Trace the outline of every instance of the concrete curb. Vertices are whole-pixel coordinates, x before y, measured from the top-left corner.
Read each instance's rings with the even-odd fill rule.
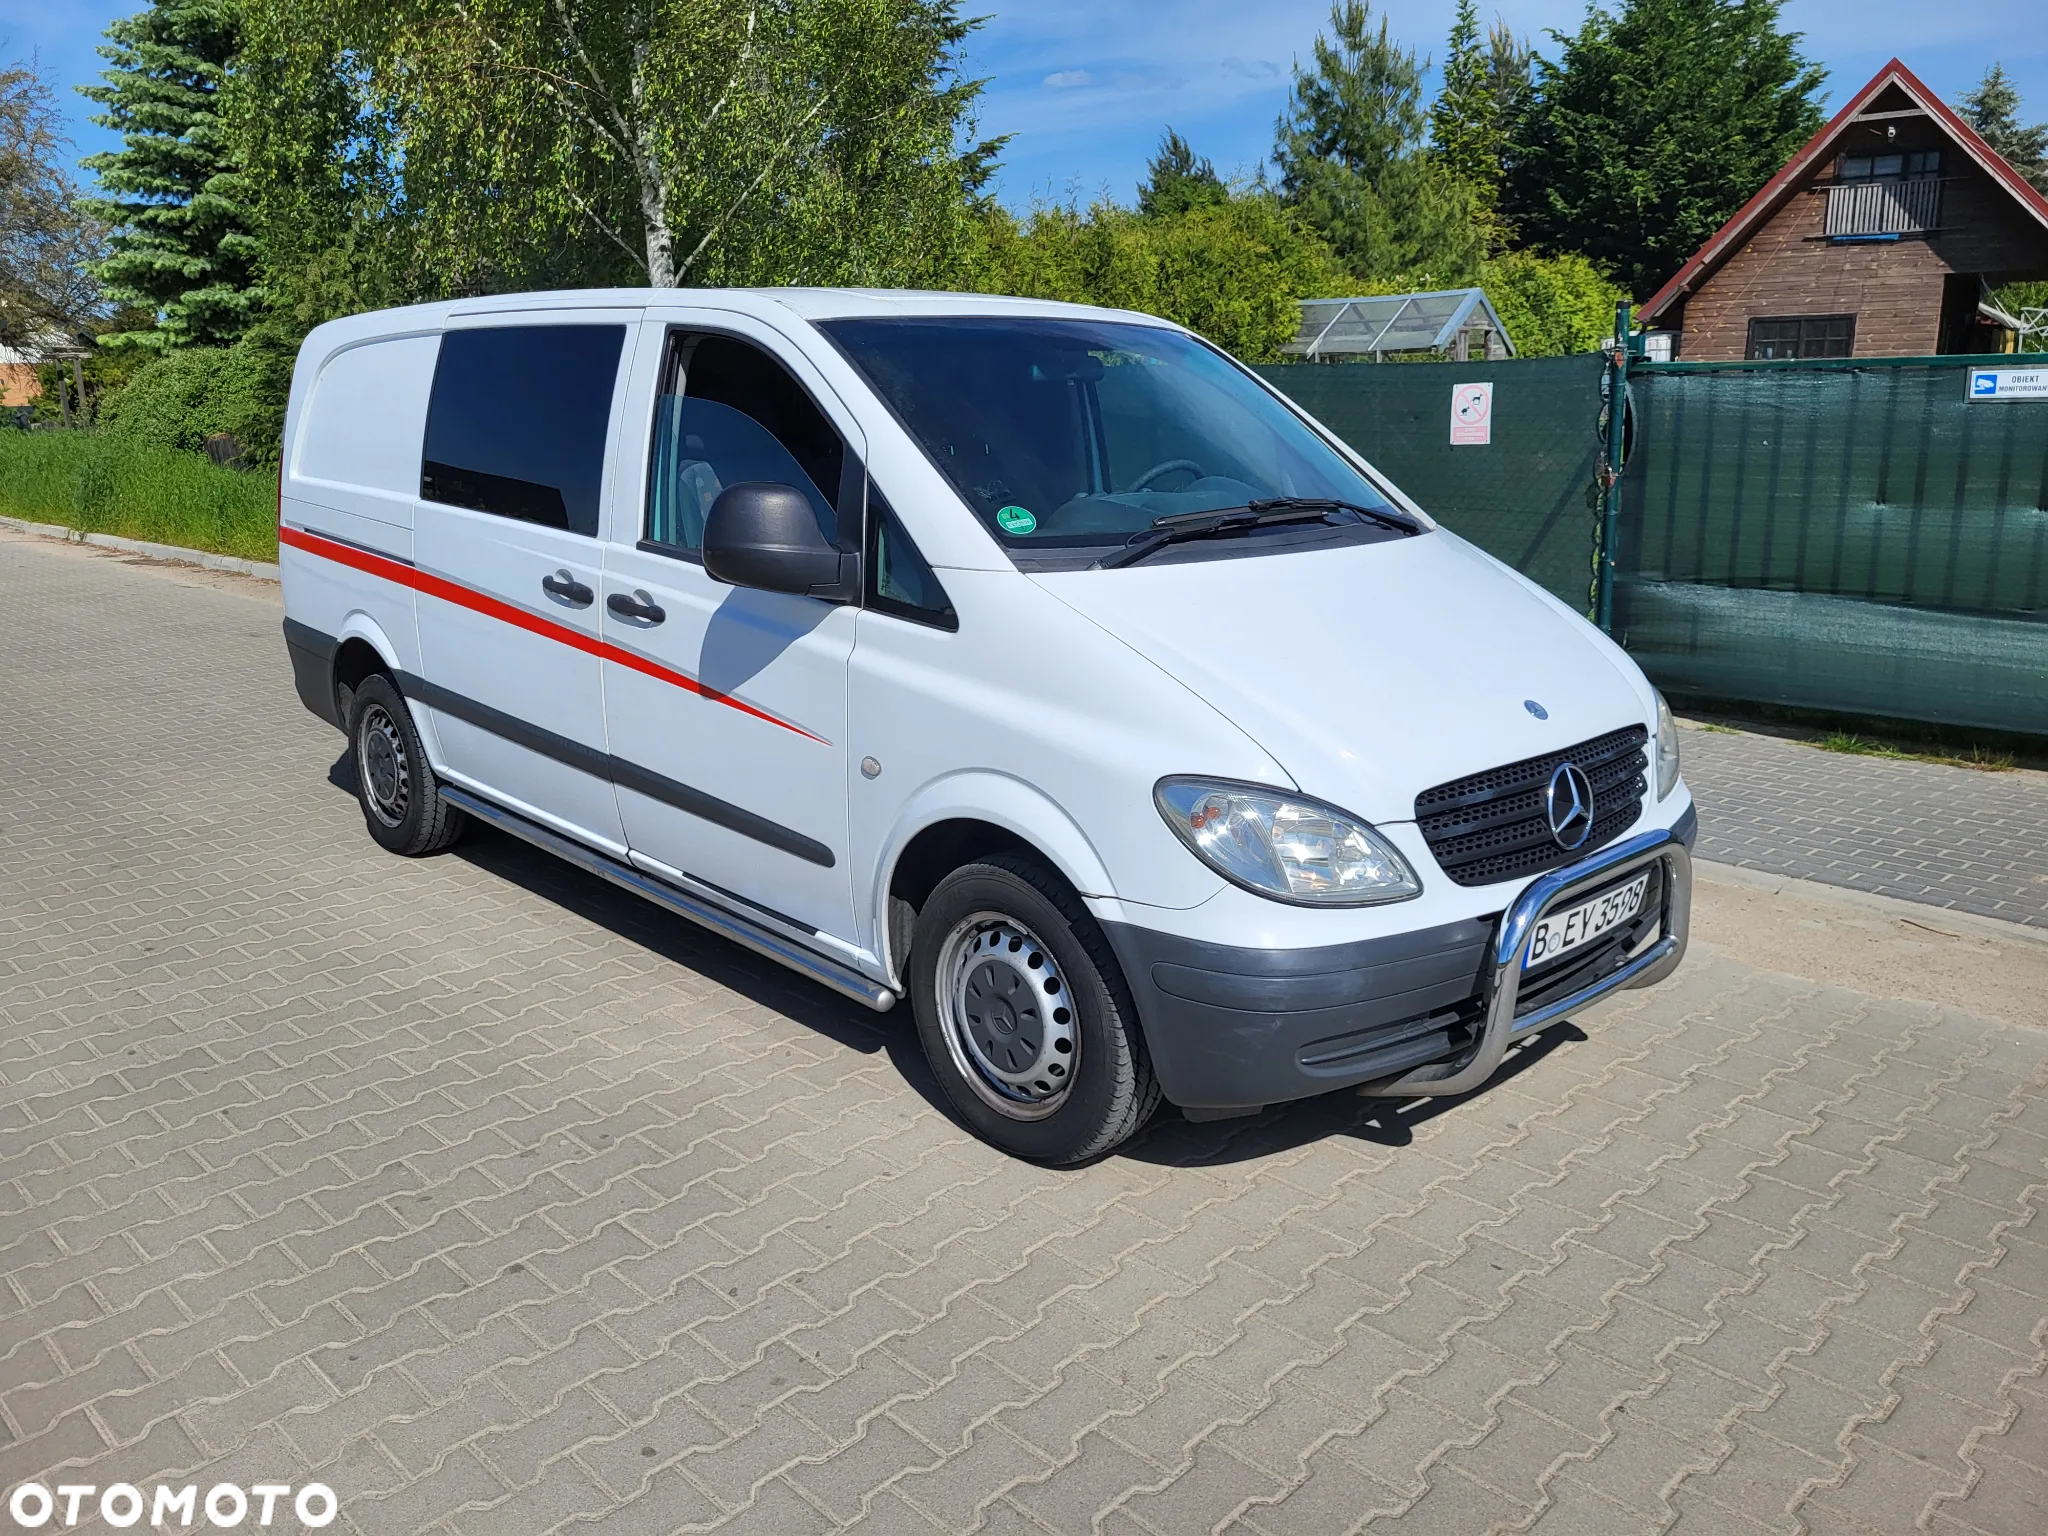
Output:
[[[1954,937],[1972,935],[1989,940],[2048,946],[2048,930],[1925,903],[1695,858],[1694,871],[1697,882],[1753,890],[1772,895],[1781,894],[1816,903],[1851,908],[1899,920]]]
[[[100,533],[86,532],[59,525],[44,524],[0,515],[0,526],[33,535],[86,544],[147,558],[177,562],[273,581],[279,580],[279,565]]]

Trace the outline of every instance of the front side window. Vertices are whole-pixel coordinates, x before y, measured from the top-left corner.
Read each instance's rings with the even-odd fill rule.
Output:
[[[1224,355],[1179,331],[1117,321],[961,316],[929,319],[848,319],[821,322],[821,328],[871,384],[976,514],[1014,556],[1043,551],[1085,553],[1119,545],[1163,516],[1224,511],[1275,498],[1323,498],[1373,509],[1389,508],[1386,494],[1303,421]],[[1369,539],[1394,535],[1362,524],[1341,536]]]
[[[595,537],[608,427],[625,330],[622,325],[516,325],[448,331],[441,339],[428,408],[420,482],[421,498]]]
[[[958,631],[958,617],[935,572],[920,554],[878,490],[870,484],[868,500],[865,607],[936,628]]]
[[[838,515],[847,477],[859,475],[858,464],[817,404],[778,362],[750,343],[718,335],[679,335],[671,340],[656,406],[653,462],[646,521],[646,540],[669,549],[694,552],[701,548],[705,518],[718,495],[727,487],[747,480],[789,484],[805,494],[827,540],[837,543]]]
[[[1846,358],[1853,355],[1855,324],[1855,315],[1754,318],[1749,324],[1747,357],[1752,360],[1776,360],[1806,358]]]

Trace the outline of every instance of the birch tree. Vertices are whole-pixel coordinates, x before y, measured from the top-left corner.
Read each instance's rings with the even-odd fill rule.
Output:
[[[100,307],[100,297],[90,269],[99,252],[101,231],[75,206],[75,190],[63,165],[68,144],[51,87],[31,62],[0,66],[0,345],[34,345],[53,332],[71,332],[83,327]]]
[[[255,0],[268,17],[250,65],[244,118],[281,201],[304,179],[308,136],[326,139],[325,163],[368,158],[336,183],[357,226],[367,221],[408,253],[388,278],[410,294],[579,283],[911,283],[940,281],[959,256],[997,144],[973,139],[971,111],[980,84],[961,75],[956,54],[972,27],[953,0],[419,0],[397,6],[365,0]],[[325,104],[289,123],[294,102]]]

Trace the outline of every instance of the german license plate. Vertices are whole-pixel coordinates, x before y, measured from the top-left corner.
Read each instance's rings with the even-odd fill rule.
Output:
[[[1571,908],[1551,911],[1538,920],[1530,939],[1523,968],[1527,969],[1554,960],[1596,940],[1640,912],[1650,874],[1646,871],[1628,883],[1602,892]]]

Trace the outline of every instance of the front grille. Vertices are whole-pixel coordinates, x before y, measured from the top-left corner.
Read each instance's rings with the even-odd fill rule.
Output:
[[[1647,789],[1646,729],[1632,726],[1564,750],[1500,767],[1429,789],[1415,798],[1416,819],[1428,846],[1445,873],[1460,886],[1480,886],[1524,877],[1573,862],[1610,842],[1637,821]],[[1573,850],[1562,849],[1550,832],[1544,792],[1557,768],[1569,761],[1586,773],[1594,792],[1594,825],[1586,841]]]

